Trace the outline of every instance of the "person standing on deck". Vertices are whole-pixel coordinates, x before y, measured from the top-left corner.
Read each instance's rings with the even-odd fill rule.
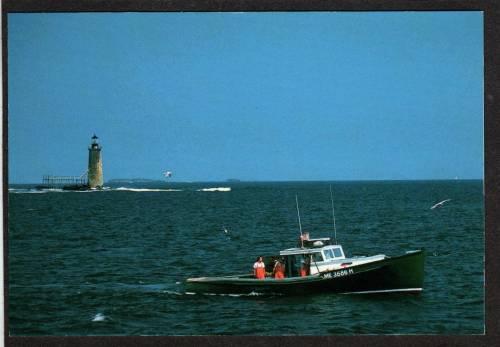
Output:
[[[308,261],[308,259],[307,257],[301,261],[300,273],[300,277],[304,277],[308,275],[309,275],[310,265]]]
[[[253,266],[254,270],[254,274],[255,278],[260,279],[264,279],[265,277],[265,264],[264,264],[262,256],[259,256]]]
[[[275,264],[273,270],[274,278],[277,279],[281,279],[285,278],[285,268],[283,264],[278,260],[275,260]]]

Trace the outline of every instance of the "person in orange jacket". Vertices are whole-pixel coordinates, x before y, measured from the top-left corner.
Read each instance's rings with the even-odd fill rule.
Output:
[[[301,261],[300,274],[301,277],[305,277],[305,276],[309,275],[309,264],[306,257],[306,259]]]
[[[254,274],[255,278],[260,279],[264,279],[265,277],[265,264],[264,264],[262,256],[259,256],[253,266],[254,270]]]
[[[275,264],[273,270],[274,278],[277,279],[281,279],[285,278],[285,267],[280,261],[276,259],[275,262]]]

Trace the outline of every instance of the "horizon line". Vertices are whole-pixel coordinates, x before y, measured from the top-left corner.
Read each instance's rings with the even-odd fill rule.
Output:
[[[484,177],[479,178],[432,178],[410,179],[303,179],[265,180],[249,180],[237,179],[215,180],[192,180],[194,181],[187,180],[183,181],[155,179],[144,178],[116,179],[111,179],[103,183],[109,183],[113,184],[112,180],[127,181],[141,180],[166,183],[258,183],[277,182],[275,183],[284,182],[360,182],[405,181],[455,181],[478,180],[484,181]],[[22,184],[27,185],[31,185],[42,184],[39,182],[7,182],[8,185],[18,185]],[[142,183],[140,182],[131,182],[134,183]]]

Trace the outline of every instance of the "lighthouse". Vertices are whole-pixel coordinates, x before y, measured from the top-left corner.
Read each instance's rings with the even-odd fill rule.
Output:
[[[93,188],[102,188],[103,184],[103,180],[102,161],[101,151],[102,147],[100,146],[98,140],[98,138],[94,133],[91,144],[89,148],[88,173],[88,187],[92,189]]]

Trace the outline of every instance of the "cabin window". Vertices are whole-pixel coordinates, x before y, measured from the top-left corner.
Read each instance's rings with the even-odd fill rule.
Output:
[[[315,253],[312,254],[313,260],[313,261],[318,262],[319,262],[323,261],[323,257],[321,253],[319,252]]]
[[[340,248],[335,248],[334,250],[333,248],[333,252],[335,256],[336,257],[342,257],[342,250],[341,252]]]
[[[330,249],[326,249],[325,251],[324,249],[324,254],[326,259],[330,259],[334,258],[334,254],[332,250]]]

